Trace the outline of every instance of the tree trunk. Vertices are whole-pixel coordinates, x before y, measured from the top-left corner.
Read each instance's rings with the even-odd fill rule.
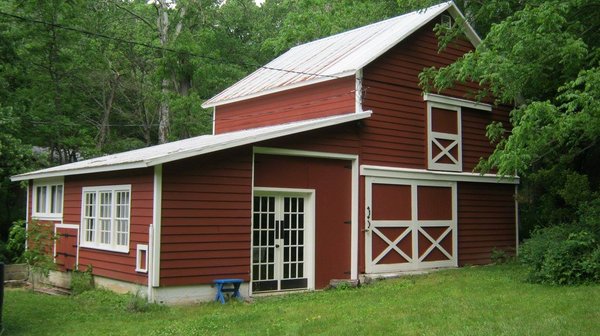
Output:
[[[116,90],[118,83],[119,75],[115,73],[115,77],[109,81],[110,92],[108,98],[105,98],[105,101],[103,109],[103,115],[99,131],[98,140],[96,146],[96,150],[101,150],[105,144],[110,130],[110,115],[112,111],[113,104]]]
[[[169,81],[164,77],[161,82],[161,98],[159,108],[159,126],[158,135],[159,145],[168,142],[170,120],[168,99],[169,89]],[[158,18],[157,23],[161,47],[167,47],[169,41],[168,40],[169,20],[167,11],[168,9],[167,0],[158,0]],[[163,59],[164,57],[164,50],[163,52]]]

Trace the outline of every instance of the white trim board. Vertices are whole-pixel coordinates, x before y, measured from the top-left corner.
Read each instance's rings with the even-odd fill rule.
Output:
[[[149,272],[148,273],[149,281],[152,287],[159,287],[160,283],[160,265],[161,243],[162,201],[162,189],[163,165],[158,165],[154,167],[153,192],[153,222],[152,226],[153,230],[152,235],[153,240],[148,244],[152,246],[149,252],[151,258],[148,263]]]
[[[399,178],[423,180],[449,181],[464,182],[487,183],[510,184],[519,184],[520,178],[517,176],[503,176],[495,174],[481,174],[465,172],[452,172],[432,171],[421,169],[399,168],[382,166],[368,165],[361,165],[360,170],[360,174],[364,176]]]
[[[443,104],[447,105],[464,107],[468,108],[477,109],[490,112],[492,109],[492,105],[485,103],[458,98],[436,94],[427,93],[423,95],[423,100],[429,102],[434,102]]]

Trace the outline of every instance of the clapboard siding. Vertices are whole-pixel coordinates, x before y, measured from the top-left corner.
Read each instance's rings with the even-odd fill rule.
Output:
[[[81,225],[82,193],[82,187],[89,187],[130,184],[131,190],[130,240],[128,253],[120,253],[81,247],[79,251],[79,263],[82,270],[91,265],[95,275],[141,284],[147,284],[147,274],[135,272],[136,264],[136,250],[137,244],[148,244],[148,234],[149,226],[152,222],[153,206],[153,168],[106,173],[66,176],[64,183],[64,208],[63,213],[64,223]]]
[[[355,83],[353,75],[345,78],[338,79],[285,91],[239,102],[216,107],[215,120],[215,134],[224,133],[244,129],[280,124],[289,122],[342,114],[351,113],[355,111]]]
[[[363,91],[364,89],[363,110],[373,110],[373,116],[365,120],[365,126],[361,136],[362,152],[361,163],[411,168],[427,168],[426,153],[427,144],[426,133],[426,105],[422,97],[423,91],[419,84],[419,75],[425,68],[446,66],[474,48],[469,42],[463,39],[457,39],[438,54],[438,41],[433,30],[434,22],[422,28],[407,39],[396,46],[364,69]],[[485,135],[485,127],[493,121],[508,122],[508,110],[495,108],[493,113],[463,108],[463,171],[472,171],[481,157],[487,157],[493,149]],[[477,83],[459,83],[456,87],[443,91],[444,95],[474,100],[468,95],[477,89]]]
[[[241,278],[249,281],[250,257],[252,178],[252,151],[249,146],[240,149],[230,150],[166,164],[163,167],[163,176],[160,279],[161,286],[190,285],[210,283],[217,278]]]
[[[516,229],[515,214],[514,185],[466,183],[459,183],[458,188],[458,249],[459,265],[474,264],[486,264],[491,262],[491,253],[494,248],[514,253],[516,241]]]

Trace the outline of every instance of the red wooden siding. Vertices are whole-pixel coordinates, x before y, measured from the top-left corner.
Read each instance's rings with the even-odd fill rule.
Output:
[[[252,99],[216,107],[215,122],[215,134],[225,133],[238,130],[286,123],[296,121],[355,112],[355,85],[354,76],[345,78],[338,79],[272,94]]]
[[[140,284],[147,284],[147,274],[135,272],[136,260],[136,244],[148,244],[148,234],[149,226],[152,222],[153,208],[153,168],[148,168],[107,173],[66,176],[64,183],[64,197],[63,220],[65,224],[81,224],[82,192],[82,187],[131,184],[131,208],[129,253],[121,253],[89,248],[80,247],[79,264],[82,270],[89,265],[93,265],[93,274]]]
[[[486,135],[486,126],[493,121],[498,121],[509,127],[509,109],[506,107],[497,107],[492,112],[488,112],[474,109],[462,108],[462,143],[463,171],[472,171],[478,163],[481,157],[487,158],[493,152],[494,146],[490,142]]]
[[[476,264],[486,264],[491,262],[491,252],[494,248],[503,250],[514,254],[516,235],[514,192],[514,185],[466,183],[460,182],[458,186],[458,249],[459,265]]]
[[[193,285],[212,282],[215,278],[241,278],[249,282],[250,262],[252,176],[252,157],[251,148],[247,147],[164,164],[163,169],[163,181],[160,286]]]
[[[466,40],[458,39],[438,54],[438,41],[433,30],[435,21],[416,32],[410,37],[396,46],[364,69],[363,89],[365,93],[363,103],[363,110],[373,110],[373,116],[365,121],[365,127],[362,136],[362,163],[388,166],[414,168],[427,168],[426,153],[426,104],[423,100],[423,91],[419,84],[418,74],[425,68],[433,66],[440,67],[450,64],[465,53],[473,49],[472,45]],[[485,136],[485,126],[493,120],[507,120],[508,112],[504,110],[494,109],[494,113],[471,110],[463,108],[463,171],[471,171],[479,158],[490,153],[489,142]],[[478,87],[474,83],[458,84],[455,88],[444,91],[444,95],[474,100],[468,94]]]
[[[255,186],[262,187],[297,188],[315,189],[316,193],[315,200],[315,241],[315,277],[315,288],[325,288],[331,279],[348,279],[350,275],[350,245],[351,225],[345,222],[351,220],[351,175],[350,162],[341,160],[321,159],[268,155],[255,155]]]

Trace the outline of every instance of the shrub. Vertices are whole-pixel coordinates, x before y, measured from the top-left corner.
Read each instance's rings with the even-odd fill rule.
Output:
[[[25,225],[25,221],[20,220],[13,223],[9,230],[8,239],[6,243],[0,242],[1,245],[2,261],[6,263],[16,263],[23,262],[23,256],[25,249],[26,234]]]
[[[528,277],[531,282],[565,285],[579,284],[590,282],[600,282],[600,238],[596,232],[588,226],[578,225],[562,225],[540,229],[534,231],[531,238],[520,247],[520,261],[526,265],[529,271]]]
[[[78,295],[84,292],[94,289],[94,285],[92,271],[92,267],[91,265],[87,267],[86,271],[82,271],[76,270],[72,272],[71,281],[71,293],[74,295]]]
[[[491,252],[491,259],[492,263],[497,264],[504,264],[509,262],[513,259],[512,258],[505,250],[499,249],[498,249],[494,247]]]

